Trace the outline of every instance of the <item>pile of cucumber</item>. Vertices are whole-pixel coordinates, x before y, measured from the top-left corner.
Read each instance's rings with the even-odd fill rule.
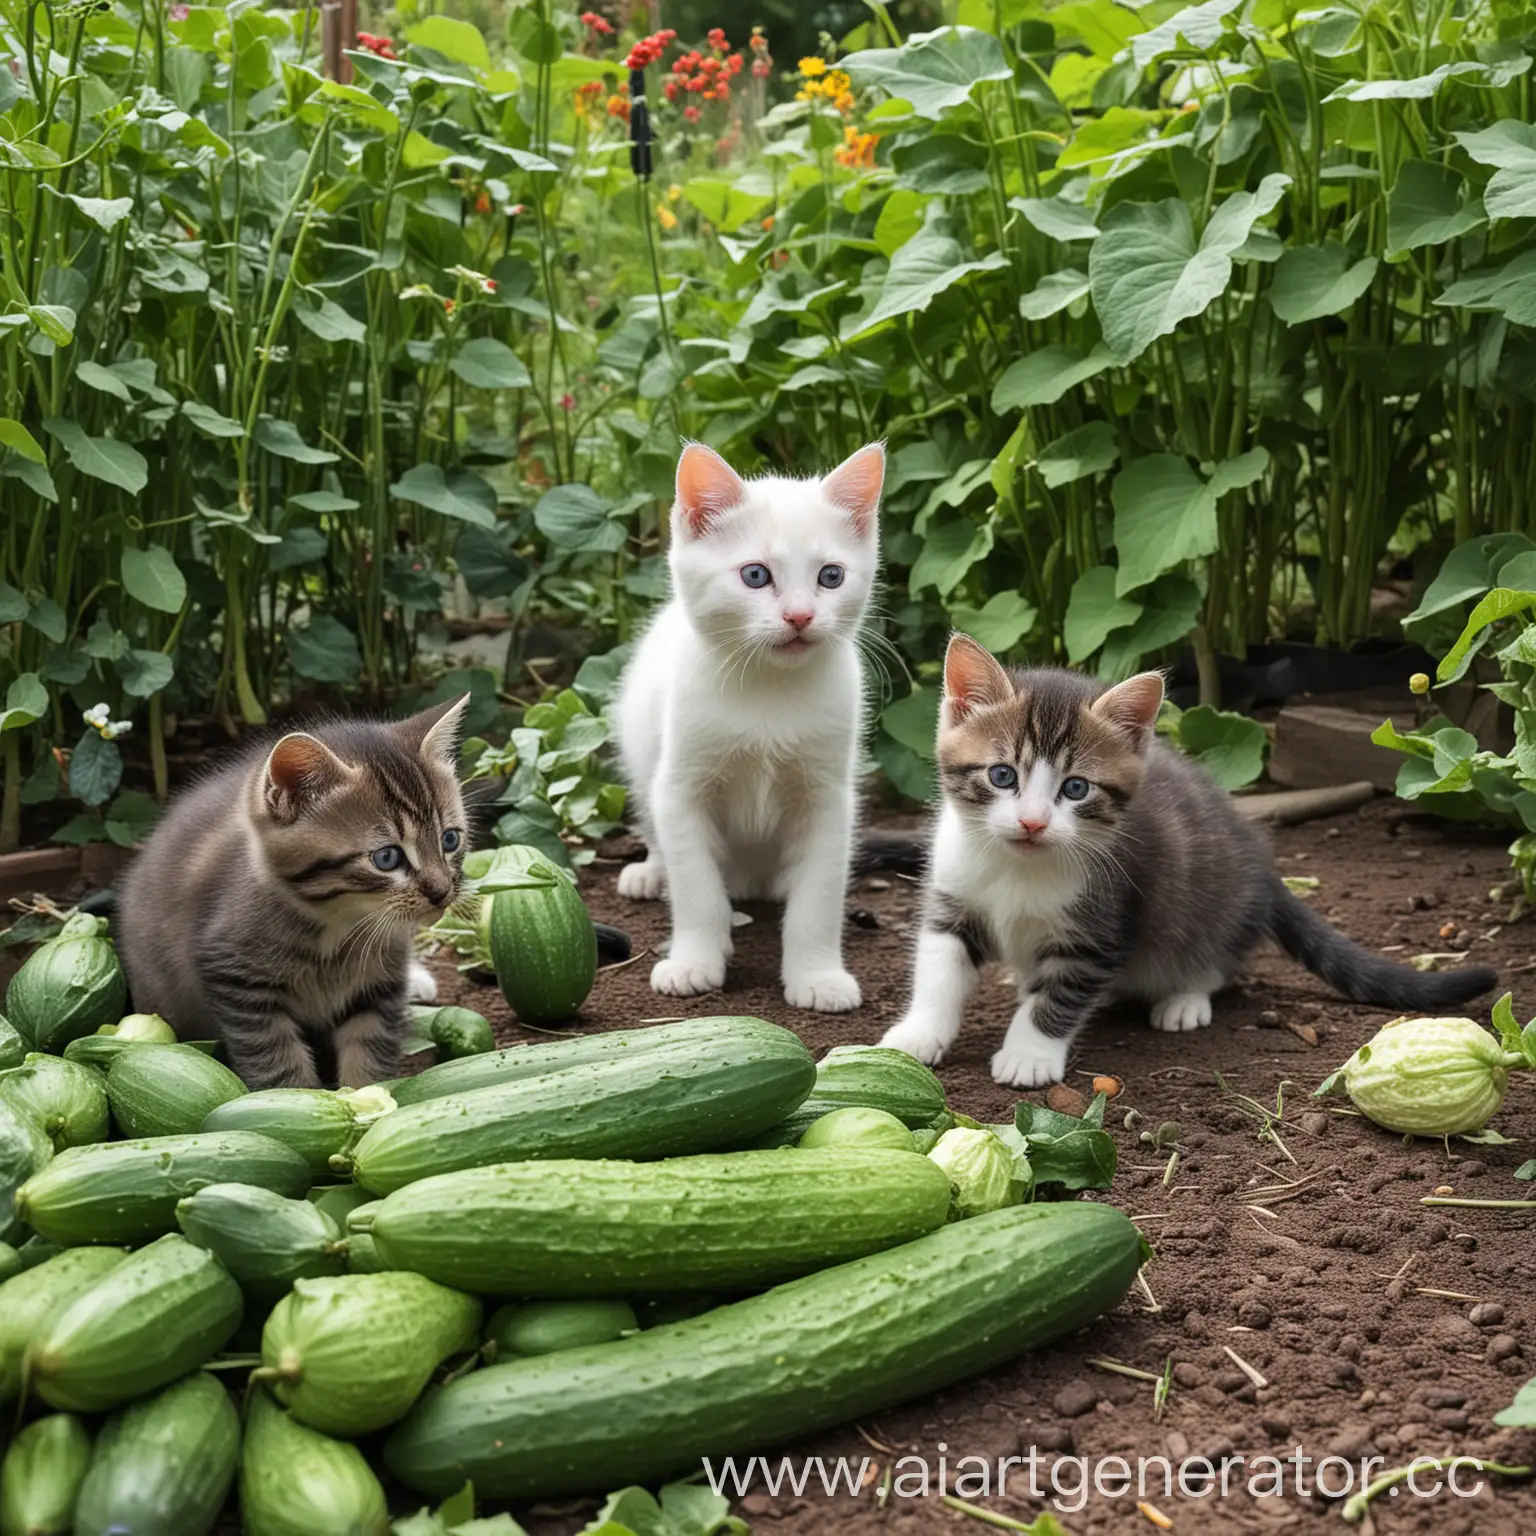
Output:
[[[76,930],[15,998],[23,1027],[0,1020],[0,1429],[0,1536],[205,1536],[237,1483],[247,1536],[388,1536],[387,1480],[419,1495],[533,1499],[589,1493],[696,1471],[701,1457],[756,1451],[953,1383],[1079,1328],[1121,1300],[1145,1255],[1137,1230],[1111,1206],[1079,1202],[1018,1206],[955,1223],[948,1175],[915,1148],[950,1120],[938,1079],[902,1053],[850,1046],[815,1064],[795,1034],[757,1018],[709,1018],[463,1056],[381,1089],[247,1091],[209,1051],[168,1040],[158,1020],[109,1018],[124,1002],[105,975],[105,935]],[[895,1137],[827,1135],[852,1108],[898,1127]]]

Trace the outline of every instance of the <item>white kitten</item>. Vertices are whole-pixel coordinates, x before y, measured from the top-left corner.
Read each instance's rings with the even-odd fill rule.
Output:
[[[619,893],[640,900],[669,895],[673,930],[670,951],[652,970],[652,986],[661,993],[685,997],[721,987],[731,951],[731,898],[784,900],[782,977],[787,1001],[796,1007],[838,1012],[859,1006],[860,988],[841,960],[844,907],[856,813],[854,782],[864,699],[856,637],[873,590],[878,564],[877,513],[885,462],[882,445],[864,447],[821,481],[768,476],[744,482],[713,450],[691,443],[679,461],[670,558],[673,595],[645,634],[626,672],[615,711],[619,740],[648,857],[620,873]]]

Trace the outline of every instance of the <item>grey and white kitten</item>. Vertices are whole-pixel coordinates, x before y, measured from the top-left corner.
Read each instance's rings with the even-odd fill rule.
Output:
[[[1008,671],[970,637],[955,635],[947,651],[937,747],[943,802],[934,833],[909,1011],[882,1041],[935,1064],[954,1042],[983,960],[998,957],[1015,972],[1019,1003],[1002,1046],[991,1059],[995,1081],[1026,1089],[1062,1079],[1073,1039],[1098,1007],[1116,996],[1146,1000],[1153,1028],[1181,1032],[1210,1024],[1212,994],[1231,981],[1251,950],[1268,937],[1352,1002],[1429,1012],[1464,1003],[1493,986],[1496,973],[1480,966],[1433,976],[1370,954],[1343,936],[1285,888],[1261,835],[1200,766],[1154,735],[1164,687],[1158,673],[1144,673],[1111,687],[1067,670]]]
[[[395,1075],[407,1026],[414,932],[439,917],[457,895],[469,835],[456,770],[456,744],[466,696],[396,723],[338,722],[284,736],[273,745],[244,755],[174,801],[126,875],[118,897],[117,937],[135,1008],[160,1013],[184,1038],[218,1037],[231,1065],[251,1088],[314,1087],[325,1078],[353,1088]]]

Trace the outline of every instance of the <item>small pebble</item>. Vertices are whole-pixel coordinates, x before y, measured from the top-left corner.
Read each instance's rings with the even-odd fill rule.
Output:
[[[1200,1367],[1191,1362],[1182,1361],[1175,1364],[1173,1371],[1173,1379],[1180,1386],[1190,1389],[1200,1385],[1204,1379],[1204,1374]]]
[[[1480,1161],[1474,1160],[1468,1160],[1458,1165],[1457,1171],[1463,1178],[1477,1178],[1486,1175],[1487,1171],[1486,1165]]]
[[[775,1512],[772,1499],[766,1494],[754,1493],[747,1495],[741,1499],[741,1508],[744,1513],[755,1518],[771,1515]]]
[[[1094,1410],[1099,1398],[1099,1393],[1096,1387],[1084,1380],[1077,1379],[1069,1382],[1055,1394],[1052,1401],[1055,1411],[1063,1418],[1078,1418]]]
[[[1513,1357],[1521,1353],[1521,1347],[1516,1338],[1508,1334],[1498,1334],[1488,1341],[1487,1356],[1492,1361],[1498,1361]]]
[[[1335,826],[1327,829],[1325,836],[1329,840],[1341,838],[1342,834],[1340,827]]]
[[[1503,1322],[1505,1314],[1503,1306],[1495,1302],[1482,1302],[1472,1306],[1468,1314],[1470,1321],[1479,1326],[1492,1326]]]
[[[1074,1436],[1070,1426],[1063,1425],[1044,1424],[1033,1432],[1033,1443],[1041,1450],[1060,1453],[1070,1453],[1074,1448]]]
[[[1261,1026],[1269,1028],[1279,1028],[1282,1024],[1281,1016],[1276,1010],[1267,1009],[1260,1012],[1258,1016],[1258,1021]]]
[[[1453,1186],[1441,1184],[1435,1187],[1433,1192],[1435,1196],[1446,1197],[1453,1196],[1455,1192]]]

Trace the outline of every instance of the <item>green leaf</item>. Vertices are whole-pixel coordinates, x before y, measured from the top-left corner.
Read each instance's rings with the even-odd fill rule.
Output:
[[[31,606],[23,593],[8,583],[0,582],[0,624],[8,624],[23,621],[27,618]]]
[[[299,675],[316,681],[346,684],[356,681],[361,669],[361,658],[356,638],[350,630],[330,615],[318,613],[311,616],[306,627],[286,630],[286,642],[292,669]]]
[[[49,186],[48,190],[64,197],[102,231],[109,232],[133,214],[134,202],[132,198],[105,199],[70,193],[58,194],[56,188]]]
[[[83,360],[76,365],[75,377],[90,387],[111,395],[125,402],[131,402],[132,396],[127,384],[116,374],[101,365],[89,360]]]
[[[235,438],[245,436],[245,430],[242,424],[226,416],[197,400],[187,400],[181,404],[181,413],[198,431],[211,438]]]
[[[1019,210],[1034,228],[1048,237],[1064,243],[1096,239],[1100,232],[1092,211],[1083,204],[1059,196],[1048,198],[1012,198],[1008,206]]]
[[[120,570],[123,586],[129,595],[146,606],[161,612],[178,613],[186,601],[186,582],[171,553],[159,544],[151,544],[142,549],[126,548],[120,557]]]
[[[1405,624],[1425,619],[1480,596],[1496,584],[1497,571],[1516,554],[1536,550],[1536,546],[1522,534],[1507,533],[1470,540],[1451,551],[1426,590],[1417,609],[1405,620]]]
[[[919,686],[906,696],[887,705],[881,715],[881,725],[890,736],[920,757],[931,759],[934,755],[940,697],[937,689]]]
[[[106,811],[104,825],[107,837],[119,847],[132,848],[146,837],[159,819],[160,805],[153,796],[143,792],[130,790],[118,794]]]
[[[718,177],[694,177],[683,185],[683,199],[699,211],[717,230],[727,233],[740,229],[745,223],[759,221],[772,204],[772,195],[760,190],[753,190]]]
[[[1090,250],[1089,266],[1092,295],[1107,345],[1118,360],[1127,362],[1141,355],[1156,339],[1172,333],[1180,321],[1200,315],[1226,289],[1232,273],[1232,254],[1244,244],[1258,219],[1275,209],[1291,179],[1278,173],[1264,177],[1257,191],[1234,193],[1214,211],[1197,243],[1188,206],[1180,199],[1116,205],[1102,220],[1102,233]]]
[[[115,486],[135,496],[144,491],[148,478],[148,464],[135,448],[111,438],[89,436],[72,420],[54,417],[44,419],[43,427],[61,443],[71,464],[82,474]]]
[[[1090,421],[1059,438],[1041,450],[1036,461],[1036,467],[1045,485],[1053,489],[1113,467],[1119,456],[1118,437],[1113,427],[1107,421]]]
[[[1346,248],[1330,241],[1322,246],[1287,247],[1277,262],[1269,294],[1270,304],[1277,317],[1289,327],[1343,312],[1369,290],[1379,264],[1376,258],[1368,255],[1351,265]]]
[[[1206,3],[1190,6],[1178,12],[1152,29],[1133,38],[1131,44],[1133,62],[1139,71],[1164,54],[1188,51],[1205,52],[1222,39],[1225,30],[1224,19],[1242,7],[1244,0],[1206,0]]]
[[[1460,675],[1462,662],[1468,657],[1474,643],[1489,626],[1501,620],[1536,608],[1536,591],[1514,590],[1500,587],[1489,592],[1474,608],[1458,640],[1437,667],[1437,680],[1442,683],[1453,681]]]
[[[494,489],[485,479],[471,471],[459,469],[447,473],[436,464],[420,464],[407,471],[390,489],[392,497],[420,505],[454,519],[486,528],[496,527],[497,496]]]
[[[319,293],[299,293],[294,300],[292,309],[295,319],[309,331],[323,341],[336,343],[345,342],[360,343],[366,340],[367,333],[365,325],[335,301]]]
[[[86,806],[97,806],[106,802],[118,788],[122,775],[122,758],[116,742],[108,740],[93,728],[88,727],[71,753],[68,776],[70,792]]]
[[[1032,630],[1038,618],[1038,611],[1020,592],[1002,591],[993,595],[981,608],[959,605],[950,607],[949,616],[954,627],[970,635],[989,650],[1000,653],[1011,650]]]
[[[45,452],[25,426],[20,422],[8,417],[0,417],[0,445],[20,455],[25,459],[35,464],[43,464],[47,458]]]
[[[1323,99],[1325,103],[1336,101],[1365,102],[1384,100],[1426,100],[1437,94],[1441,86],[1449,79],[1467,75],[1485,76],[1488,72],[1487,66],[1475,61],[1464,60],[1444,64],[1425,75],[1404,80],[1379,78],[1363,80],[1349,80]]]
[[[506,344],[494,338],[482,337],[469,340],[459,350],[450,364],[451,370],[467,384],[479,389],[524,389],[531,386],[532,378],[524,364]]]
[[[1466,272],[1459,280],[1449,284],[1435,300],[1436,305],[1495,311],[1518,325],[1536,325],[1536,251],[1526,250],[1499,266]]]
[[[1484,191],[1484,204],[1490,218],[1515,218],[1536,216],[1536,127],[1513,119],[1505,119],[1482,131],[1455,133],[1456,140],[1474,161],[1499,168]]]
[[[274,572],[316,564],[323,558],[328,548],[328,541],[323,531],[307,524],[298,524],[288,528],[277,545],[268,550],[268,571]]]
[[[31,604],[26,619],[28,624],[56,644],[62,644],[68,631],[68,621],[62,609],[53,599],[44,597]]]
[[[454,547],[454,561],[471,594],[482,599],[508,596],[527,579],[530,568],[527,562],[495,532],[471,526],[463,530]]]
[[[455,20],[443,15],[433,15],[410,27],[405,34],[411,46],[428,48],[454,62],[467,65],[476,71],[485,72],[491,69],[492,63],[485,37],[479,28],[465,21]]]
[[[1517,1179],[1523,1181],[1536,1180],[1536,1159],[1531,1159],[1521,1164],[1514,1172],[1513,1176]]]
[[[1170,572],[1137,594],[1142,611],[1133,623],[1110,634],[1103,646],[1098,667],[1099,676],[1108,681],[1117,681],[1134,674],[1145,656],[1181,640],[1191,632],[1198,618],[1202,597],[1197,585],[1185,577]]]
[[[1493,1423],[1504,1427],[1536,1428],[1536,1377],[1518,1389],[1513,1402],[1493,1415]],[[1523,1171],[1534,1164],[1527,1164],[1522,1166],[1521,1175],[1531,1177]]]
[[[35,671],[20,674],[12,683],[7,691],[5,709],[0,715],[0,732],[28,727],[48,713],[49,701],[47,690]]]
[[[48,304],[24,305],[21,312],[50,340],[60,347],[70,344],[75,332],[77,317],[75,310],[65,305],[52,305]]]
[[[609,504],[588,485],[572,483],[554,487],[542,496],[534,507],[534,522],[540,533],[559,549],[614,553],[624,546],[625,536],[623,525],[609,517]]]
[[[254,428],[253,437],[258,445],[275,456],[305,464],[324,464],[337,462],[339,455],[307,444],[293,424],[264,414],[258,417]]]
[[[980,259],[966,260],[960,244],[932,223],[895,252],[887,269],[877,305],[866,317],[853,316],[844,322],[844,340],[852,340],[867,334],[881,324],[901,316],[926,310],[935,298],[974,273],[996,270],[1008,266],[1007,258],[995,251]]]
[[[1043,1105],[1024,1101],[1015,1106],[1015,1126],[1025,1140],[1036,1186],[1058,1183],[1068,1191],[1110,1188],[1116,1169],[1117,1157],[1114,1139],[1086,1114],[1082,1120],[1056,1112]],[[1101,1117],[1103,1108],[1094,1101]]]
[[[934,586],[941,598],[947,596],[977,562],[984,559],[992,550],[994,539],[992,521],[978,523],[963,518],[929,528],[921,551],[910,572],[909,591],[916,598],[927,586]]]
[[[1052,345],[1040,348],[1011,363],[995,384],[991,401],[993,411],[999,414],[1032,406],[1051,404],[1062,398],[1067,392],[1113,366],[1115,359],[1108,347],[1099,342],[1086,357],[1079,348],[1071,345]]]
[[[899,186],[887,198],[882,206],[873,231],[873,238],[881,253],[888,258],[898,249],[916,235],[923,226],[925,208],[929,200],[923,193]]]
[[[1262,772],[1268,748],[1268,736],[1262,724],[1246,716],[1199,705],[1185,711],[1180,718],[1177,739],[1181,749],[1201,763],[1222,788],[1231,790],[1253,782]]]
[[[327,490],[318,490],[289,496],[289,505],[315,513],[339,513],[357,510],[360,504],[353,498]]]
[[[1063,633],[1068,659],[1074,663],[1080,663],[1100,648],[1112,632],[1132,624],[1143,612],[1140,604],[1117,594],[1115,568],[1105,565],[1092,568],[1081,575],[1072,587],[1064,620]]]
[[[132,697],[148,698],[168,685],[174,674],[174,666],[170,658],[158,651],[133,649],[118,661],[117,668],[123,682],[124,692]]]
[[[908,102],[915,115],[932,120],[967,102],[980,82],[1010,80],[1012,75],[1000,41],[989,33],[967,27],[947,27],[931,32],[913,35],[902,47],[894,49],[869,49],[848,54],[838,62],[859,88],[876,85],[892,97]]]
[[[1429,245],[1445,245],[1487,222],[1483,201],[1475,197],[1463,200],[1465,181],[1459,172],[1442,164],[1411,159],[1403,162],[1387,199],[1387,252],[1403,253]]]
[[[1069,308],[1089,294],[1090,284],[1087,275],[1074,268],[1065,268],[1047,274],[1032,291],[1020,298],[1019,309],[1022,317],[1029,320],[1042,320]]]

